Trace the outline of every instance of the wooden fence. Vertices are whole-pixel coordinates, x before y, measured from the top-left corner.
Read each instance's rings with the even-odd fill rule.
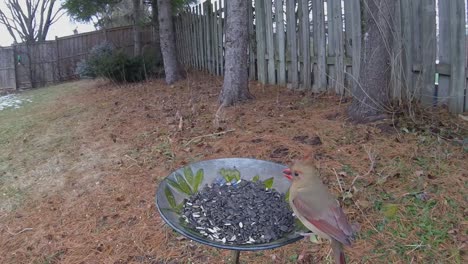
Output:
[[[309,89],[314,92],[332,92],[344,95],[352,95],[353,89],[359,89],[358,78],[362,42],[361,21],[361,0],[254,0],[249,7],[249,62],[249,73],[250,79],[270,84],[288,85],[294,88]],[[393,100],[404,102],[417,100],[428,106],[447,104],[451,112],[458,113],[468,109],[466,60],[465,15],[466,8],[464,0],[439,1],[437,6],[435,0],[396,0],[397,7],[393,22],[395,27],[395,43],[390,64],[392,73],[391,91],[389,95]],[[219,75],[223,74],[224,58],[223,60],[226,7],[226,0],[204,2],[179,15],[176,20],[176,43],[180,59],[184,65]],[[438,14],[440,33],[438,39],[436,33],[436,9]],[[440,78],[438,86],[435,85],[436,72]],[[435,64],[438,50],[439,63]]]
[[[15,90],[16,88],[16,82],[14,62],[14,50],[11,48],[0,48],[0,91],[1,93],[1,89],[6,90]]]
[[[106,41],[112,43],[116,48],[124,50],[126,54],[133,55],[134,50],[133,37],[133,26],[127,26],[103,30],[96,31],[57,38],[52,41],[48,41],[29,45],[25,44],[20,44],[5,48],[0,49],[0,90],[7,90],[26,89],[36,87],[40,87],[64,81],[72,80],[77,78],[76,69],[77,63],[81,60],[87,58],[91,49],[96,45]],[[151,43],[153,30],[151,26],[144,26],[142,32],[142,41],[143,45]]]

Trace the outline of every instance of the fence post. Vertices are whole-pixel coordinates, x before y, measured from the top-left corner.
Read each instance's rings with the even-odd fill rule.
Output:
[[[207,2],[203,3],[204,7],[205,25],[206,38],[205,41],[205,47],[207,64],[206,67],[208,72],[212,74],[212,64],[211,43],[211,35],[210,20],[211,4],[209,1],[205,1]]]
[[[61,80],[60,63],[60,59],[59,44],[59,40],[57,36],[55,36],[56,59],[57,75],[57,80],[53,80],[60,82]]]
[[[15,90],[18,90],[19,87],[18,82],[17,62],[17,56],[16,45],[12,45],[13,51],[13,60],[14,78],[14,86]]]
[[[450,88],[449,110],[453,113],[462,113],[465,107],[464,103],[468,101],[468,94],[464,97],[464,92],[466,85],[466,47],[465,24],[465,11],[464,0],[452,0],[450,3],[450,12],[451,22],[450,26],[451,38],[450,37],[451,43],[450,47],[451,53],[451,65]]]

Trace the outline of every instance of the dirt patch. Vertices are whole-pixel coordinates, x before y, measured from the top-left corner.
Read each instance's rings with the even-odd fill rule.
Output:
[[[57,187],[25,200],[21,208],[0,214],[0,263],[222,263],[230,260],[230,253],[185,240],[167,226],[159,216],[154,204],[155,191],[159,182],[174,169],[194,161],[223,157],[252,157],[289,164],[309,152],[317,159],[325,181],[338,197],[351,222],[359,223],[361,229],[353,248],[346,251],[350,262],[368,263],[409,262],[422,263],[437,259],[446,262],[462,258],[466,234],[462,206],[465,202],[467,155],[461,146],[439,138],[433,134],[411,130],[390,134],[373,125],[350,125],[344,120],[346,104],[333,97],[308,98],[306,94],[295,93],[281,88],[250,83],[251,91],[257,99],[238,106],[219,110],[216,100],[223,81],[219,78],[193,72],[187,80],[168,87],[160,79],[142,84],[118,86],[102,83],[89,83],[51,103],[42,114],[48,117],[44,130],[44,138],[31,135],[17,148],[41,150],[12,162],[26,164],[30,171],[56,181]],[[241,260],[250,263],[321,263],[331,260],[328,243],[314,244],[304,241],[275,250],[242,253]],[[417,195],[424,192],[429,195],[427,200],[420,200]],[[69,134],[65,139],[48,136]],[[8,171],[9,179],[20,173]],[[44,180],[32,184],[50,185]],[[27,181],[33,173],[28,173],[22,180]]]

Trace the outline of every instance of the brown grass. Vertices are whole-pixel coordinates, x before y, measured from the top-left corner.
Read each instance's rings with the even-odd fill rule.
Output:
[[[408,121],[399,118],[397,127],[392,127],[396,119],[367,125],[353,125],[347,122],[345,114],[347,104],[332,96],[315,97],[299,92],[293,92],[274,86],[262,86],[254,82],[249,85],[257,99],[238,106],[219,110],[216,102],[222,79],[193,72],[187,80],[168,88],[161,80],[140,84],[117,87],[103,82],[80,82],[81,89],[66,93],[40,114],[56,117],[48,120],[47,126],[55,128],[43,134],[28,135],[31,139],[9,147],[34,148],[33,142],[54,138],[68,130],[72,137],[55,148],[46,148],[37,156],[23,157],[13,160],[12,167],[20,167],[22,163],[27,164],[26,172],[39,171],[44,177],[43,185],[47,185],[47,179],[60,182],[57,188],[36,187],[28,190],[25,202],[17,210],[0,212],[0,263],[222,263],[230,260],[230,253],[184,240],[161,220],[155,207],[154,197],[157,184],[174,169],[194,161],[222,157],[251,157],[289,164],[309,151],[316,157],[325,181],[340,200],[350,220],[360,226],[359,238],[346,253],[350,263],[462,263],[465,255],[467,236],[466,181],[468,168],[466,150],[455,140],[466,135],[466,125],[441,112],[437,120],[446,120],[445,131],[452,131],[452,139],[445,140],[420,124],[421,131],[404,133]],[[314,244],[304,240],[282,248],[261,252],[242,252],[242,263],[332,263],[328,243]],[[369,172],[370,160],[366,150],[375,152],[375,167]],[[197,137],[231,129],[235,131],[218,136]],[[386,209],[389,204],[397,207],[396,213],[390,215]],[[428,193],[428,201],[418,200],[418,193]],[[81,111],[67,111],[70,106],[80,106]],[[218,110],[217,126],[212,123]],[[319,137],[321,144],[317,144],[315,137]],[[340,191],[337,177],[344,191]],[[182,129],[178,126],[182,116]]]

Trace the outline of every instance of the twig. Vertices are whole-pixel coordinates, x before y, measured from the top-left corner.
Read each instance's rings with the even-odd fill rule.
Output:
[[[24,232],[33,230],[33,228],[25,228],[16,233],[14,233],[10,231],[9,230],[7,226],[6,229],[7,233],[8,233],[13,236],[19,235],[20,234]]]
[[[363,178],[367,176],[373,171],[374,171],[375,163],[376,156],[374,152],[371,151],[371,149],[364,146],[366,152],[370,161],[370,164],[369,169],[364,175],[360,176],[361,175],[356,175],[351,184],[351,186],[353,186],[355,182],[358,178]]]
[[[358,204],[353,200],[353,202],[357,208],[358,208],[362,215],[374,230],[378,233],[380,233],[374,226],[372,223],[366,216]]]
[[[334,171],[339,187],[342,194],[343,192],[344,191],[340,182],[340,180],[337,173],[335,169],[333,167],[333,173]]]
[[[190,144],[194,141],[198,139],[199,139],[212,136],[217,136],[227,134],[227,133],[235,131],[235,129],[231,129],[226,131],[213,133],[199,136],[193,138],[186,143],[185,142],[184,147],[188,146]]]

